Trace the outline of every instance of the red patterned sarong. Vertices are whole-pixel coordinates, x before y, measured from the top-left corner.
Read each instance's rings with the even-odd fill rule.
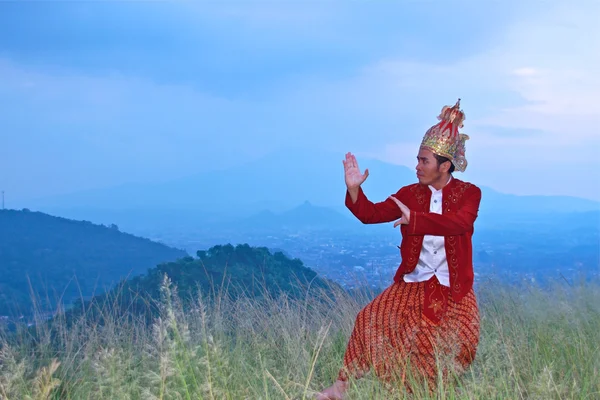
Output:
[[[431,301],[425,302],[426,286],[433,283],[439,285],[435,277],[428,281],[416,283],[395,282],[359,312],[344,357],[344,366],[340,371],[338,379],[346,381],[351,376],[358,378],[372,368],[379,378],[387,382],[398,379],[410,390],[409,379],[426,380],[431,388],[435,387],[439,371],[445,379],[450,373],[459,374],[465,370],[474,359],[479,339],[479,313],[473,289],[457,304],[451,297],[447,295],[444,313],[438,321],[433,321],[425,316],[424,303],[431,305]]]

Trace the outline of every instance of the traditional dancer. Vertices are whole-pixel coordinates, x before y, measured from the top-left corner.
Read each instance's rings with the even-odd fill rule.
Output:
[[[454,178],[451,174],[456,170],[464,172],[467,166],[465,155],[465,142],[469,137],[459,132],[465,118],[459,100],[453,107],[445,106],[438,118],[440,122],[426,131],[418,153],[416,169],[418,182],[404,187],[384,201],[373,203],[366,196],[360,185],[368,178],[368,169],[361,173],[355,156],[348,152],[343,163],[347,188],[345,203],[349,210],[364,224],[386,223],[396,220],[394,227],[400,226],[402,237],[400,248],[401,262],[392,284],[359,312],[347,346],[341,370],[335,383],[317,395],[318,399],[344,399],[349,377],[358,378],[371,369],[385,382],[399,381],[411,392],[411,382],[427,382],[431,391],[435,388],[438,377],[447,378],[452,374],[461,374],[474,360],[479,340],[479,312],[473,288],[472,236],[481,198],[481,190],[473,184]]]

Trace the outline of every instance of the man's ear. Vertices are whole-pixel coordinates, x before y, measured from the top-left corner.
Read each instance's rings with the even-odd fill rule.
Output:
[[[451,164],[451,162],[449,161],[445,161],[439,165],[439,171],[443,173],[448,172],[450,168]]]
[[[451,161],[447,161],[443,163],[446,164],[445,169],[444,173],[445,172],[448,172],[450,169],[452,165]]]

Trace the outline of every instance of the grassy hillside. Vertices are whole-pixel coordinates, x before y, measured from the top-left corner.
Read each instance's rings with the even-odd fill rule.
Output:
[[[50,310],[54,309],[57,298],[66,303],[81,297],[89,297],[112,287],[123,278],[144,273],[161,262],[170,261],[186,256],[186,252],[119,231],[117,226],[96,225],[86,221],[78,221],[61,218],[38,212],[10,210],[0,210],[0,315],[11,315],[28,314],[32,307],[32,287],[37,301],[36,307]]]
[[[22,329],[12,336],[0,330],[0,397],[12,399],[106,399],[306,399],[335,379],[356,314],[371,297],[368,292],[358,299],[332,288],[336,296],[322,296],[317,292],[306,298],[238,296],[234,299],[223,292],[194,298],[190,309],[184,309],[178,292],[167,276],[163,276],[160,290],[159,313],[150,326],[133,313],[117,311],[110,305],[119,302],[118,298],[107,299],[98,313],[83,313],[70,328],[60,318],[51,331],[45,323],[34,326],[35,336]],[[507,288],[495,281],[478,288],[482,319],[481,340],[476,360],[466,374],[429,396],[424,388],[414,393],[413,399],[592,399],[600,396],[600,382],[597,377],[600,368],[600,287],[596,282],[574,287],[557,285],[549,291],[541,291],[535,287]],[[391,394],[371,374],[352,383],[348,399],[402,399],[405,394],[400,388]]]

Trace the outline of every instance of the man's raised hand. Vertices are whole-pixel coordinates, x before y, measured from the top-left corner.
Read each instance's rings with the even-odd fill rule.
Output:
[[[397,204],[401,211],[402,215],[402,217],[393,224],[394,228],[395,228],[400,225],[410,224],[410,216],[411,210],[403,203],[399,200],[393,196],[389,196],[388,198],[392,200]]]
[[[361,173],[358,164],[354,155],[349,152],[346,155],[343,161],[345,176],[345,182],[349,190],[357,189],[361,184],[365,181],[369,174],[368,169],[365,169],[364,175]]]

